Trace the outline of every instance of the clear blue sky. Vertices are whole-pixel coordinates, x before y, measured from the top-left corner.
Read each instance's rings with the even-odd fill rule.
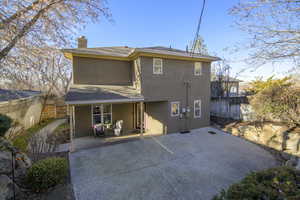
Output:
[[[174,48],[185,49],[187,44],[194,38],[195,33],[202,5],[202,0],[190,0],[186,1],[172,0],[108,0],[108,5],[111,11],[114,22],[103,19],[100,23],[87,25],[84,30],[79,33],[79,35],[85,35],[88,39],[88,47],[113,46],[128,46],[132,47],[159,46],[171,46]],[[233,45],[246,39],[247,35],[239,31],[234,25],[234,18],[228,14],[228,9],[238,2],[238,0],[207,0],[206,6],[201,27],[200,34],[204,39],[209,51],[214,53],[218,56],[233,60],[239,59],[246,55],[246,51],[232,56],[229,52],[223,50],[228,47],[232,47]],[[273,74],[281,75],[284,70],[269,65],[252,72],[248,70],[239,76],[245,80],[250,80],[257,76],[263,76],[267,77]],[[234,62],[229,64],[231,65],[233,75],[247,66],[242,62]]]

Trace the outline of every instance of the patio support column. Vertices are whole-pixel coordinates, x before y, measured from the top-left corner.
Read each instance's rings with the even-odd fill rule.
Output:
[[[74,152],[75,148],[74,147],[73,141],[74,127],[74,106],[67,106],[69,107],[70,123],[70,143],[69,150],[70,152]]]
[[[144,103],[142,102],[140,102],[140,121],[141,119],[140,126],[140,136],[143,137],[144,129]]]

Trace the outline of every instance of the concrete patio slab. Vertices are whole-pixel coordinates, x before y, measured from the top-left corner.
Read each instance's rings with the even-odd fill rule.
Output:
[[[201,199],[206,200],[210,199],[222,189],[241,179],[250,172],[276,166],[276,161],[268,152],[256,145],[241,139],[208,127],[195,130],[188,134],[172,134],[156,137],[137,140],[124,143],[79,151],[70,154],[71,176],[75,194],[77,200],[98,200],[129,199],[133,200],[138,199]],[[211,130],[217,133],[213,135],[207,132]]]

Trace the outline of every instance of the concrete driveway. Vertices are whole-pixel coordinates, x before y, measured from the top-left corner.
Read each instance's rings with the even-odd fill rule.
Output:
[[[70,154],[71,176],[75,194],[77,200],[105,200],[128,199],[132,200],[149,199],[157,200],[164,199],[190,199],[209,200],[222,189],[238,181],[251,171],[254,171],[276,166],[276,161],[270,154],[258,146],[244,140],[216,130],[211,128],[203,128],[192,131],[190,134],[172,134],[150,138],[97,148],[80,151]],[[208,133],[209,129],[218,132],[213,135]]]

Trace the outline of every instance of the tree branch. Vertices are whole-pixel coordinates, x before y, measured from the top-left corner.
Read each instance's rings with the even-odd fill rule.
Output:
[[[9,24],[14,20],[18,18],[24,14],[31,10],[37,5],[41,2],[43,2],[43,0],[37,0],[35,1],[30,5],[18,11],[9,17],[5,19],[0,22],[0,29],[2,29]]]
[[[9,52],[16,44],[18,41],[18,40],[22,38],[38,20],[44,13],[48,11],[51,7],[57,3],[61,2],[63,0],[58,0],[60,1],[53,2],[49,4],[45,7],[38,11],[38,13],[25,25],[23,27],[19,32],[11,41],[5,48],[1,50],[0,55],[0,62]]]

